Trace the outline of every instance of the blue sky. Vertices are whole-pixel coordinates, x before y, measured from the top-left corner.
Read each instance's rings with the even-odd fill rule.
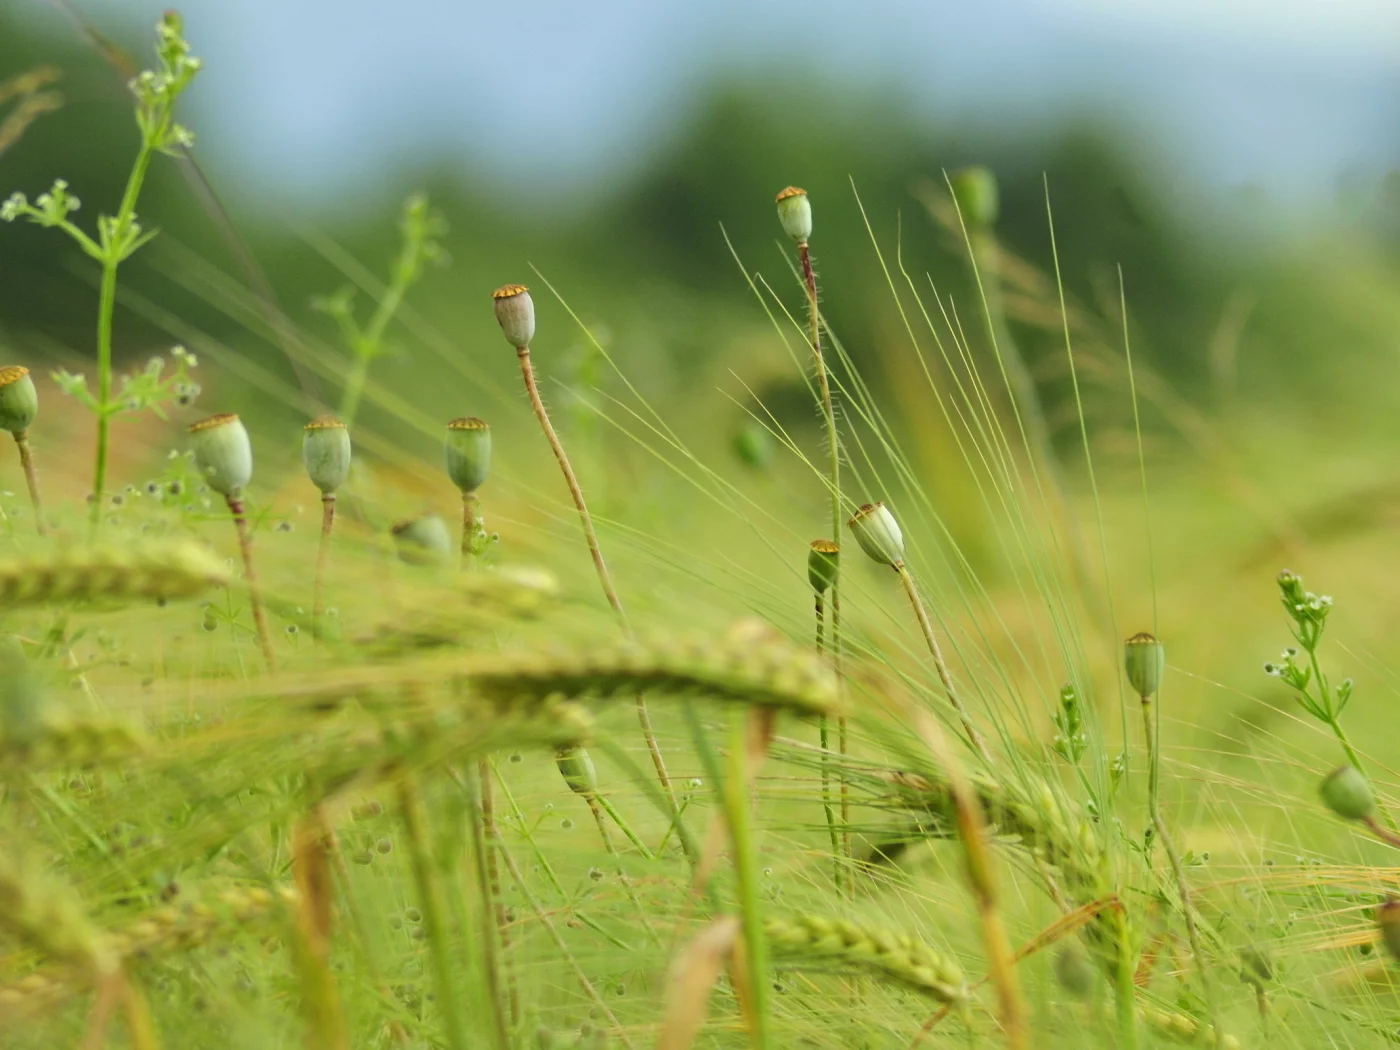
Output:
[[[404,158],[458,157],[503,182],[588,187],[604,175],[645,162],[715,73],[806,65],[839,82],[896,88],[920,113],[986,122],[1012,133],[1069,110],[1110,116],[1155,146],[1149,153],[1170,181],[1212,190],[1256,182],[1275,200],[1322,205],[1348,170],[1378,173],[1400,165],[1400,3],[1395,0],[903,0],[591,0],[488,4],[455,0],[183,0],[189,35],[209,64],[195,97],[203,148],[225,176],[252,175],[293,203],[369,186]],[[165,3],[145,0],[75,0],[102,27],[152,24]],[[49,0],[16,0],[35,20],[60,25]]]

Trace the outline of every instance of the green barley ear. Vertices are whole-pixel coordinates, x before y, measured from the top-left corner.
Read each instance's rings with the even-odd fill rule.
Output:
[[[836,584],[839,573],[839,545],[831,540],[818,539],[811,542],[809,552],[807,565],[809,584],[815,594],[820,596]]]
[[[514,284],[501,287],[492,292],[495,315],[508,342],[518,350],[528,348],[535,332],[535,319],[533,303],[526,286]]]
[[[446,471],[451,480],[464,495],[476,492],[486,480],[490,470],[492,450],[492,439],[489,425],[483,420],[473,417],[462,417],[448,423],[446,429],[445,452]]]
[[[0,430],[5,430],[17,435],[26,432],[37,416],[38,408],[37,391],[27,368],[20,366],[0,366]]]
[[[1376,804],[1368,782],[1363,774],[1352,765],[1344,765],[1337,768],[1324,779],[1320,788],[1320,794],[1325,805],[1340,817],[1347,820],[1360,821],[1370,818],[1375,812]]]
[[[575,793],[590,799],[598,794],[599,786],[596,769],[587,750],[581,747],[571,747],[557,750],[555,756],[556,764],[568,787]]]
[[[350,435],[346,424],[334,416],[328,414],[317,417],[305,425],[303,441],[303,462],[309,478],[323,494],[333,494],[345,484],[351,467],[352,451]]]
[[[251,480],[253,469],[253,458],[250,439],[246,429],[236,414],[225,413],[208,417],[189,426],[190,442],[197,468],[213,490],[228,498],[237,498]]]
[[[404,520],[394,525],[391,530],[399,555],[404,561],[414,564],[425,565],[441,563],[449,557],[453,549],[453,540],[447,525],[440,516],[429,514],[417,518]]]
[[[1376,918],[1382,942],[1393,959],[1400,962],[1400,899],[1389,897],[1377,908]]]
[[[230,577],[223,561],[195,541],[129,543],[123,546],[78,547],[45,552],[32,557],[0,560],[0,608],[68,601],[91,600],[116,601],[153,600],[162,601],[195,596],[212,587],[226,585]]]
[[[878,563],[895,568],[902,566],[905,560],[905,551],[902,533],[896,520],[883,503],[864,504],[847,523],[861,547],[870,558]]]
[[[970,226],[981,228],[990,228],[996,224],[999,214],[999,190],[995,175],[985,166],[971,166],[954,172],[950,179],[956,204],[965,222]]]
[[[790,185],[777,194],[776,201],[779,219],[786,233],[800,246],[808,244],[812,231],[812,214],[810,202],[806,190]]]
[[[1165,647],[1151,633],[1141,632],[1127,639],[1124,646],[1124,664],[1127,678],[1139,697],[1146,698],[1157,694],[1165,671]]]

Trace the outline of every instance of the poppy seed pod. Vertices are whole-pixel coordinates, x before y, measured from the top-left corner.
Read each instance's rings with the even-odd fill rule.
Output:
[[[1324,779],[1320,788],[1320,795],[1325,804],[1337,815],[1347,820],[1364,820],[1374,814],[1375,802],[1369,784],[1363,774],[1350,764],[1337,768]]]
[[[1400,962],[1400,900],[1390,897],[1378,907],[1376,917],[1382,941],[1393,959]]]
[[[429,565],[446,561],[453,551],[454,541],[446,523],[440,516],[429,514],[417,518],[404,520],[394,525],[391,530],[399,556],[403,560],[412,564]]]
[[[309,478],[324,495],[334,494],[347,480],[351,464],[351,442],[347,426],[333,415],[321,415],[304,426],[303,461]]]
[[[495,315],[509,343],[518,349],[528,348],[535,332],[535,320],[533,302],[526,286],[513,284],[500,287],[492,293]]]
[[[1129,682],[1139,697],[1145,699],[1156,694],[1160,686],[1165,671],[1165,658],[1164,645],[1149,633],[1141,632],[1127,639],[1124,646],[1124,667]]]
[[[812,217],[810,201],[805,190],[794,186],[788,186],[777,195],[776,200],[779,218],[786,233],[799,245],[808,244],[812,231]]]
[[[0,430],[6,430],[16,435],[27,431],[37,415],[38,407],[37,391],[27,369],[22,366],[0,366]]]
[[[250,481],[253,471],[253,457],[249,435],[236,414],[218,414],[196,422],[189,427],[190,441],[197,468],[213,490],[228,498],[236,498]]]
[[[491,462],[492,440],[489,425],[483,420],[473,417],[462,417],[449,422],[446,428],[445,451],[446,473],[463,494],[475,493],[488,477]]]
[[[849,521],[848,525],[861,547],[869,557],[878,563],[897,568],[903,565],[905,560],[905,551],[902,533],[897,522],[883,502],[863,505]]]
[[[807,562],[809,584],[815,594],[821,595],[836,584],[839,572],[839,545],[831,540],[818,539],[811,542]]]
[[[953,173],[950,180],[954,197],[964,221],[971,227],[990,228],[996,224],[999,213],[999,190],[995,176],[988,168],[981,166],[971,166]]]
[[[582,746],[556,750],[556,763],[566,783],[570,789],[581,796],[588,797],[595,795],[599,789],[596,770],[588,752]]]

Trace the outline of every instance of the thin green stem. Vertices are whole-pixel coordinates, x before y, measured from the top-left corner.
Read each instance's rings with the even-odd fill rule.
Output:
[[[393,277],[368,324],[351,342],[354,360],[343,391],[338,417],[348,426],[352,424],[362,398],[372,361],[383,352],[383,337],[388,325],[400,307],[407,292],[417,275],[416,255],[422,245],[411,238],[406,241],[400,256],[396,263]]]
[[[501,953],[498,948],[505,949],[509,937],[505,911],[501,898],[494,849],[496,838],[493,806],[489,792],[491,775],[488,760],[482,759],[478,764],[477,783],[467,782],[470,805],[469,821],[472,837],[474,867],[483,909],[486,928],[481,939],[483,959],[498,1050],[510,1050],[510,1020],[514,1013],[503,979]]]
[[[241,498],[230,496],[225,499],[234,520],[244,567],[252,614],[259,643],[269,671],[276,671],[276,660],[254,563],[252,539],[246,518],[246,508]]]
[[[830,839],[833,865],[834,884],[838,896],[844,896],[843,857],[836,815],[832,801],[831,784],[829,720],[825,714],[819,717],[819,740],[822,753],[821,764],[822,797],[824,813]],[[816,646],[818,653],[823,653],[825,645],[825,629],[824,602],[820,593],[815,598]]]
[[[37,533],[42,536],[46,534],[41,497],[31,451],[27,436],[27,431],[14,432],[13,437],[16,443],[34,514]]]
[[[1162,844],[1174,874],[1191,952],[1198,968],[1203,993],[1214,1029],[1217,1046],[1222,1045],[1223,1036],[1214,986],[1199,936],[1191,891],[1180,857],[1161,812],[1158,792],[1160,757],[1155,709],[1151,696],[1143,696],[1141,700],[1146,741],[1149,754],[1149,809],[1156,835]]]
[[[423,913],[435,983],[438,1004],[443,1018],[447,1044],[451,1050],[469,1050],[472,1046],[464,1026],[465,1013],[458,1002],[451,972],[451,954],[446,938],[447,932],[444,920],[444,909],[426,838],[420,799],[415,784],[406,775],[398,784],[400,812],[404,824],[411,865]]]
[[[660,945],[660,939],[622,864],[621,858],[608,829],[605,816],[597,795],[591,795],[586,799],[605,848],[613,862],[617,876],[636,912],[639,920],[649,939],[655,944]]]
[[[475,562],[473,551],[475,541],[477,497],[475,492],[463,492],[462,497],[462,512],[461,565],[464,570],[470,570],[474,568]]]
[[[313,588],[313,636],[319,638],[324,608],[324,578],[335,519],[336,497],[335,492],[328,492],[322,495],[323,510],[321,531],[319,540]]]
[[[1131,932],[1125,912],[1120,909],[1116,911],[1115,936],[1118,953],[1114,974],[1115,1011],[1118,1024],[1120,1050],[1136,1050],[1138,1043],[1138,1020],[1135,977],[1136,965],[1136,952],[1132,943]]]
[[[763,905],[759,885],[755,844],[746,786],[748,782],[746,767],[748,750],[743,713],[737,712],[732,716],[729,745],[729,768],[723,788],[726,816],[734,849],[733,862],[736,870],[737,884],[747,956],[752,1014],[751,1045],[755,1050],[768,1050],[769,999],[768,948],[763,926]]]
[[[954,684],[926,609],[910,572],[902,561],[894,567],[905,589],[948,699],[961,720],[967,738],[983,760],[991,765],[992,757],[985,740],[975,726],[961,700]]]

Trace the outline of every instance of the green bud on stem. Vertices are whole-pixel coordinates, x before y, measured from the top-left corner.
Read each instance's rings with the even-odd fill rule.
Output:
[[[950,178],[954,199],[967,226],[978,228],[990,228],[996,224],[999,213],[999,193],[997,181],[994,174],[985,166],[972,166],[955,171]]]
[[[588,752],[583,747],[573,747],[556,750],[556,763],[568,787],[574,792],[586,798],[596,795],[599,786],[595,767]]]
[[[1326,806],[1342,819],[1359,821],[1366,820],[1374,814],[1376,806],[1370,786],[1365,777],[1358,769],[1348,764],[1337,768],[1324,779],[1320,787],[1320,795]]]
[[[1165,647],[1151,633],[1141,632],[1127,639],[1124,646],[1124,667],[1129,682],[1139,697],[1145,699],[1157,694],[1165,671]]]
[[[487,479],[491,465],[492,441],[489,425],[483,420],[473,417],[462,417],[448,423],[446,429],[445,452],[446,473],[463,494],[475,493]]]
[[[218,414],[193,423],[188,429],[196,466],[213,490],[228,498],[237,498],[250,481],[253,473],[253,458],[250,439],[246,429],[236,414]]]
[[[812,215],[810,202],[806,190],[790,185],[777,194],[776,201],[779,218],[784,230],[799,246],[808,244],[812,231]]]
[[[889,510],[882,502],[863,505],[848,522],[848,526],[863,550],[871,559],[881,564],[896,568],[904,565],[905,553],[903,537],[898,524]]]
[[[344,423],[332,415],[320,415],[304,426],[303,459],[308,476],[324,495],[334,494],[347,480],[351,464],[352,453],[350,436]]]
[[[811,541],[807,566],[809,583],[814,593],[820,596],[836,584],[839,573],[839,545],[831,540],[820,539]]]
[[[501,287],[492,292],[495,315],[507,340],[518,350],[528,348],[535,332],[535,319],[533,303],[526,286],[514,284]]]
[[[27,368],[20,366],[0,366],[0,430],[5,430],[17,435],[25,433],[36,417],[38,409],[37,391]]]

